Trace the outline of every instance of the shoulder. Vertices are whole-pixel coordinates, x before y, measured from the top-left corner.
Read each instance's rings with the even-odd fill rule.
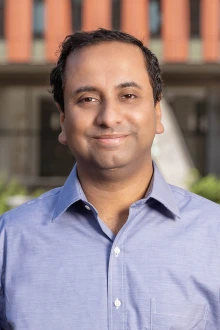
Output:
[[[58,200],[61,188],[55,188],[28,202],[3,214],[0,217],[0,229],[6,226],[12,226],[10,225],[16,226],[17,223],[21,224],[24,223],[47,217],[48,218],[52,217],[54,210]]]
[[[220,221],[220,205],[209,200],[203,197],[186,190],[183,189],[179,187],[171,185],[169,185],[171,189],[178,206],[182,211],[189,212],[198,212],[201,214],[209,213],[209,215],[213,215],[218,216]]]

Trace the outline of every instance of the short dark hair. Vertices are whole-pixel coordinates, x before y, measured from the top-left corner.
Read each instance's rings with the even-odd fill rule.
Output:
[[[91,45],[95,45],[104,42],[116,41],[135,45],[141,49],[145,59],[146,63],[146,67],[149,75],[150,81],[153,91],[154,102],[155,104],[161,100],[162,92],[162,84],[161,71],[157,57],[139,40],[129,34],[120,31],[110,30],[101,28],[96,30],[87,32],[82,31],[73,33],[73,34],[67,36],[61,44],[60,49],[60,54],[56,66],[51,70],[50,79],[50,84],[52,88],[51,92],[52,92],[54,99],[59,105],[62,111],[64,111],[64,98],[63,94],[64,80],[64,74],[66,61],[68,56],[73,52],[84,47]]]

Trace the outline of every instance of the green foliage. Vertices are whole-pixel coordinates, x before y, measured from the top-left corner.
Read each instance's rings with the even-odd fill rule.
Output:
[[[5,212],[13,208],[9,205],[8,201],[10,197],[19,195],[20,196],[27,196],[35,198],[44,192],[42,189],[35,190],[32,194],[29,194],[28,190],[14,179],[8,180],[2,177],[1,175],[0,180],[0,215]]]
[[[193,170],[192,173],[190,181],[188,182],[190,191],[191,191],[208,199],[219,204],[220,204],[220,181],[217,177],[212,174],[210,174],[204,177],[201,176],[197,170]]]

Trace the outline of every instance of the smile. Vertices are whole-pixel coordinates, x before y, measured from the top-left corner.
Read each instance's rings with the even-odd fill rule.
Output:
[[[109,146],[114,146],[118,145],[124,141],[127,136],[127,135],[118,134],[115,134],[111,135],[103,135],[95,137],[94,138],[99,144]]]

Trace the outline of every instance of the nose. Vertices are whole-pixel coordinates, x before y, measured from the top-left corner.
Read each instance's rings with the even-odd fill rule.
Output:
[[[107,101],[102,103],[99,110],[96,118],[96,122],[98,126],[107,127],[107,128],[111,128],[121,123],[123,119],[123,115],[121,111],[120,110],[118,105],[116,105],[116,102],[107,102]]]

